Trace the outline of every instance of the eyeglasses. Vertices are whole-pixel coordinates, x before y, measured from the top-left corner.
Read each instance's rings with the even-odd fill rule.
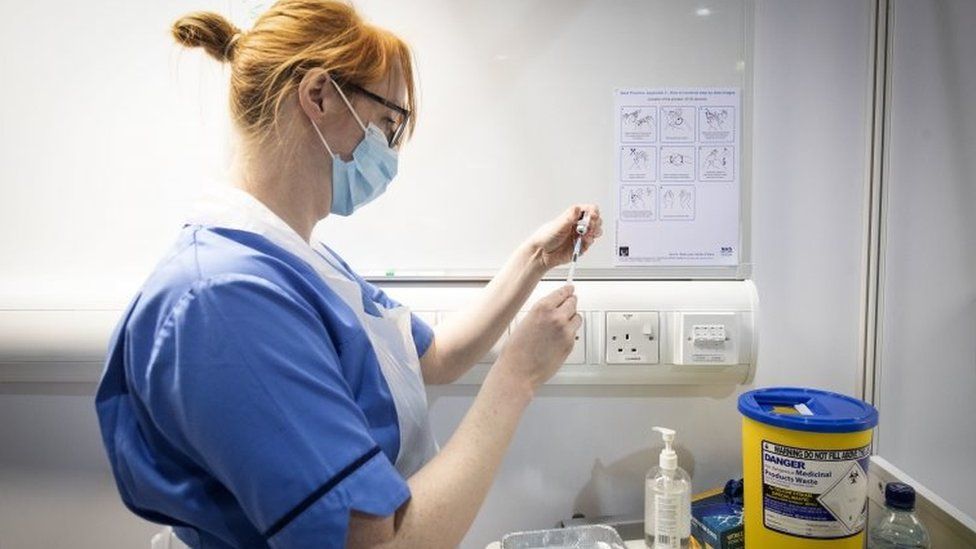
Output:
[[[345,83],[341,86],[348,88],[385,107],[399,114],[400,118],[397,122],[393,132],[387,136],[389,145],[394,148],[399,146],[411,115],[410,111],[383,97],[369,91],[357,85],[350,83]]]

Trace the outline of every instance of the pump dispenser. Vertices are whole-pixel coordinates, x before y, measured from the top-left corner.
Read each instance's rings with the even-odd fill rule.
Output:
[[[659,468],[672,471],[677,468],[677,455],[673,448],[673,443],[676,431],[661,427],[654,427],[653,430],[661,433],[665,446],[659,456]]]
[[[676,431],[662,427],[654,427],[654,431],[659,432],[665,445],[659,456],[659,465],[648,472],[645,483],[645,542],[648,547],[655,549],[686,548],[690,546],[691,484],[689,475],[677,465],[677,453],[672,449]]]

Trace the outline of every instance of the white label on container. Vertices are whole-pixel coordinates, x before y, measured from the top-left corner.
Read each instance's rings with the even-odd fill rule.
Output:
[[[679,528],[679,521],[680,507],[682,500],[681,495],[664,495],[656,494],[654,497],[656,514],[654,531],[655,539],[655,547],[669,548],[673,547],[677,549],[680,545]]]
[[[810,416],[814,415],[807,405],[803,403],[797,403],[794,407],[800,414],[806,416]]]
[[[790,447],[763,440],[762,446],[763,496],[763,518],[765,528],[796,537],[818,539],[833,539],[854,536],[863,531],[866,518],[867,477],[866,472],[870,455],[870,445],[857,448],[829,450]]]

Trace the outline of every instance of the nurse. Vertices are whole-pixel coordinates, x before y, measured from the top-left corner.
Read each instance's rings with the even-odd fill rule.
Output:
[[[180,45],[201,48],[230,67],[230,108],[242,149],[232,187],[202,203],[128,308],[114,334],[96,402],[104,442],[123,502],[140,517],[171,526],[190,547],[454,547],[462,540],[483,501],[519,421],[537,388],[553,375],[570,351],[581,321],[571,285],[543,297],[514,332],[457,429],[440,451],[431,433],[423,384],[447,384],[462,375],[494,344],[546,271],[570,259],[576,219],[585,211],[591,214],[591,230],[584,240],[584,251],[602,232],[599,210],[593,205],[574,205],[525,240],[469,309],[434,330],[352,270],[338,254],[311,236],[316,223],[330,214],[346,216],[381,195],[396,175],[399,150],[415,126],[415,91],[410,52],[396,35],[365,23],[347,3],[324,0],[280,0],[245,33],[217,14],[199,12],[178,19],[171,30]]]

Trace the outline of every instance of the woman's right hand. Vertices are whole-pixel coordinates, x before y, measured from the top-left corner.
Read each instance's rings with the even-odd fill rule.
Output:
[[[576,309],[577,301],[573,286],[567,284],[539,300],[519,323],[509,338],[499,358],[499,363],[519,379],[528,382],[533,389],[540,386],[553,376],[572,350],[575,342],[575,336],[583,322]]]

